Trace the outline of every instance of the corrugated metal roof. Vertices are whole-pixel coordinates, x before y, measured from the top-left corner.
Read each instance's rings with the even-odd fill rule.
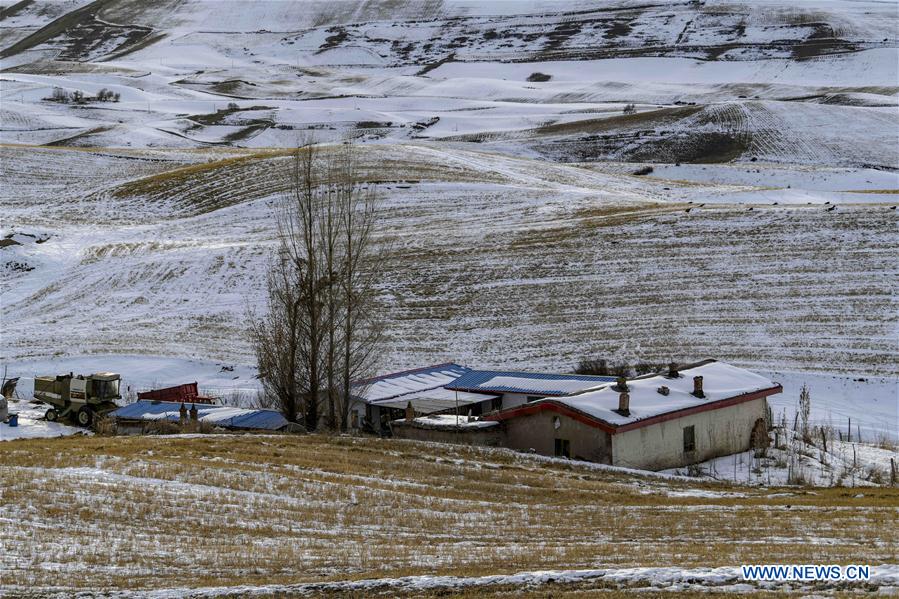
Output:
[[[224,406],[195,404],[199,420],[227,428],[277,430],[285,426],[289,423],[280,412],[272,410],[235,408],[236,407]],[[135,420],[167,420],[177,422],[180,417],[181,402],[166,402],[147,400],[142,400],[119,408],[110,414],[115,418]],[[189,410],[191,405],[185,404]]]
[[[370,402],[394,398],[410,393],[435,389],[443,386],[469,371],[471,369],[452,363],[447,363],[379,376],[357,382],[353,386],[355,395],[366,402]]]
[[[567,374],[539,373],[508,371],[470,370],[453,381],[445,385],[448,389],[455,389],[478,392],[538,394],[544,396],[559,396],[586,389],[612,381],[616,381],[616,377]]]
[[[496,398],[496,395],[483,393],[473,393],[449,390],[444,387],[408,394],[391,399],[372,402],[370,405],[401,409],[405,408],[410,401],[417,414],[429,414],[453,409],[457,406],[461,408],[476,403]]]

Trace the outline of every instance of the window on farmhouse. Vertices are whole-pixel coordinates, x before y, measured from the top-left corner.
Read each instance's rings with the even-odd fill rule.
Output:
[[[563,457],[570,458],[570,440],[557,438],[555,441],[555,456],[559,457]]]
[[[683,444],[684,452],[691,452],[695,450],[695,426],[688,426],[683,429]]]

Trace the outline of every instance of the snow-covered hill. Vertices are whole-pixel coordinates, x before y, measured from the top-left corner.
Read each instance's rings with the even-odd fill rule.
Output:
[[[453,359],[476,365],[566,369],[583,356],[627,351],[648,359],[716,357],[759,368],[897,377],[896,203],[899,199],[899,58],[896,7],[882,2],[555,2],[219,1],[37,0],[0,3],[0,199],[3,205],[0,257],[4,364],[30,364],[53,357],[96,354],[157,355],[251,364],[242,324],[247,306],[259,300],[260,273],[275,238],[271,206],[282,191],[286,149],[310,138],[325,144],[349,138],[358,142],[365,178],[385,197],[381,239],[391,242],[383,297],[389,324],[383,370]],[[86,95],[83,103],[51,101],[55,89]],[[95,98],[105,88],[117,101]]]
[[[17,143],[141,147],[225,144],[250,147],[291,146],[311,130],[322,140],[345,138],[403,142],[420,137],[484,143],[492,150],[569,161],[608,159],[669,162],[749,160],[899,167],[895,154],[899,73],[894,8],[885,3],[844,1],[791,6],[770,2],[680,2],[659,4],[566,2],[279,2],[227,3],[198,0],[153,3],[103,0],[87,3],[20,2],[6,7],[0,43],[3,71],[2,140]],[[118,103],[92,102],[77,106],[47,102],[55,86],[93,96],[103,87],[121,95]],[[636,114],[621,115],[626,104],[635,104]]]

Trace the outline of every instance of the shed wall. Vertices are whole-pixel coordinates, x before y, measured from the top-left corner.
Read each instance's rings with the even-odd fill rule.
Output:
[[[757,419],[766,417],[766,398],[762,398],[731,406],[703,412],[612,435],[612,461],[614,465],[632,468],[655,470],[680,467],[717,457],[745,451],[750,448],[751,430]],[[695,427],[695,448],[693,452],[685,453],[683,443],[683,429],[691,425]]]
[[[395,422],[390,424],[394,438],[445,443],[463,444],[481,446],[499,447],[504,445],[504,436],[500,426],[481,428],[463,429],[459,431],[430,428],[411,425],[401,422]]]
[[[601,430],[555,412],[541,411],[536,413],[509,419],[504,422],[506,437],[506,446],[521,451],[534,451],[539,454],[551,456],[555,455],[555,439],[561,439],[570,441],[570,457],[594,462],[611,463],[611,455],[612,445],[608,434]],[[554,424],[555,418],[559,418],[559,428],[556,429]]]

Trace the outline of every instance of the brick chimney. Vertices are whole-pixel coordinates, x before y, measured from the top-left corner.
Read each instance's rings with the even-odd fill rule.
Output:
[[[405,409],[405,419],[407,423],[412,423],[415,417],[415,413],[410,400],[409,400]]]
[[[668,369],[667,378],[678,378],[681,376],[677,370],[678,366],[676,362],[670,362],[668,365]]]
[[[703,389],[703,376],[693,376],[694,389],[692,395],[698,398],[704,398],[705,396]]]
[[[623,416],[630,416],[629,405],[629,393],[625,391],[620,393],[619,398],[619,405],[616,411],[619,414]]]

